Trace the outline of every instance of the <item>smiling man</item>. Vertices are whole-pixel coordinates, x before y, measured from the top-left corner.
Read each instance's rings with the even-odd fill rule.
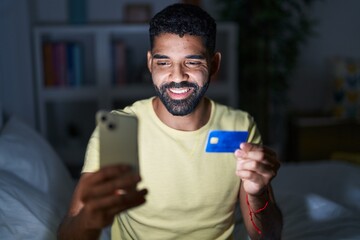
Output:
[[[203,45],[200,37],[187,35],[181,37],[175,34],[169,33],[162,33],[160,38],[159,36],[152,40],[155,41],[151,52],[148,52],[148,65],[153,77],[154,84],[157,94],[164,105],[171,114],[175,116],[184,116],[189,114],[194,111],[205,94],[210,82],[209,63],[210,56],[207,55],[206,49]],[[220,59],[220,54],[216,53],[216,65]]]
[[[212,79],[219,70],[222,55],[215,51],[216,24],[213,18],[200,8],[192,5],[182,4],[175,4],[166,8],[154,16],[150,23],[150,42],[151,48],[147,54],[148,68],[151,74],[157,96],[136,102],[122,111],[136,115],[139,121],[139,155],[140,173],[134,173],[128,166],[120,165],[111,166],[99,169],[99,147],[98,129],[94,131],[89,143],[82,175],[77,186],[69,211],[59,229],[59,239],[98,239],[102,228],[112,224],[111,239],[233,239],[235,205],[239,202],[246,228],[252,239],[279,239],[281,235],[282,219],[271,189],[271,180],[275,177],[280,165],[274,152],[261,144],[261,137],[252,118],[245,112],[222,105],[204,96]],[[242,143],[234,153],[217,153],[209,154],[204,151],[207,136],[210,130],[249,131],[248,143]]]

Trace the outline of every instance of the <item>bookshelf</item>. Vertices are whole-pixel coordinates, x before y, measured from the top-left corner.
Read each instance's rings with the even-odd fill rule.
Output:
[[[108,109],[121,108],[137,100],[153,96],[154,92],[150,77],[146,65],[146,53],[149,48],[148,26],[141,24],[124,24],[122,25],[89,25],[67,26],[63,25],[49,26],[39,26],[34,28],[34,51],[37,95],[38,117],[40,131],[51,143],[68,166],[81,166],[88,140],[95,126],[95,114],[98,109]],[[238,96],[237,85],[237,59],[236,55],[237,41],[237,26],[232,23],[219,23],[217,45],[222,54],[222,67],[215,81],[211,83],[208,92],[208,96],[222,103],[237,107]]]

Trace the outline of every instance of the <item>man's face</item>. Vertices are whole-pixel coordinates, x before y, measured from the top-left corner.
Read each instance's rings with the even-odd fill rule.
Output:
[[[153,83],[155,87],[157,94],[169,112],[174,115],[179,116],[185,116],[192,112],[196,107],[202,98],[206,91],[210,81],[210,60],[205,47],[200,37],[188,35],[181,37],[175,34],[166,33],[159,36],[155,37],[152,52],[148,52],[148,67],[152,75]]]

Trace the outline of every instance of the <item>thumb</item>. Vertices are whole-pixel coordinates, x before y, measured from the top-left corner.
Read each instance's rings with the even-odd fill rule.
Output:
[[[240,144],[240,149],[246,152],[248,152],[252,150],[255,146],[253,144],[245,142],[244,142]]]

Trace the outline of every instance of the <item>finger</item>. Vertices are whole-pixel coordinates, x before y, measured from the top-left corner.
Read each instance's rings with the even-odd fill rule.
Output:
[[[245,180],[247,180],[254,183],[260,183],[260,185],[263,181],[263,177],[255,172],[254,171],[246,170],[237,170],[236,173],[237,176],[244,181]]]
[[[275,150],[274,152],[271,148],[270,148],[264,145],[249,143],[245,143],[245,142],[240,144],[240,149],[246,152],[264,152],[270,155],[276,156]]]
[[[100,196],[109,192],[113,190],[110,189],[119,186],[113,183],[112,180],[117,179],[121,177],[131,173],[130,167],[125,165],[117,165],[113,166],[105,167],[94,173],[90,175],[85,178],[81,178],[79,185],[81,185],[82,195],[81,200],[85,201],[92,198],[94,196]],[[106,182],[110,182],[107,187],[102,188]]]
[[[235,156],[237,159],[238,160],[255,160],[271,166],[274,167],[278,167],[279,165],[276,155],[272,154],[271,152],[257,151],[246,152],[238,149],[238,150],[235,151]]]
[[[127,165],[114,165],[110,166],[107,166],[94,173],[92,177],[88,179],[88,184],[96,184],[119,176],[120,175],[131,172],[131,167]]]
[[[240,145],[240,149],[246,152],[265,152],[271,155],[276,155],[276,152],[274,151],[270,148],[264,145],[249,143],[243,143]]]
[[[246,192],[250,193],[248,194],[256,195],[263,191],[269,184],[271,179],[267,178],[266,178],[259,174],[253,171],[243,170],[236,172],[236,175],[240,177],[243,183]]]
[[[142,204],[146,201],[145,197],[147,193],[147,191],[146,189],[142,189],[144,190],[129,193],[129,194],[120,195],[119,198],[119,204],[118,204],[111,208],[107,209],[107,213],[108,212],[111,214],[115,215],[121,212],[122,211],[138,206]]]
[[[137,184],[139,183],[141,179],[139,175],[132,173],[128,173],[130,174],[126,174],[123,176],[118,176],[105,182],[102,182],[97,184],[91,188],[84,191],[83,197],[83,201],[87,201],[88,199],[97,198],[116,193],[119,189],[125,192],[130,190],[132,189],[136,189]]]
[[[91,202],[86,205],[82,210],[83,213],[85,213],[86,219],[91,219],[90,223],[90,227],[97,228],[101,228],[112,224],[114,218],[116,214],[118,214],[123,211],[140,205],[146,202],[145,197],[147,193],[146,189],[140,191],[129,193],[131,194],[117,195],[111,195],[105,198],[100,199]]]
[[[263,161],[264,163],[268,162],[273,165],[279,165],[279,160],[278,160],[276,152],[269,148],[265,146],[255,144],[247,143],[243,143],[245,144],[241,144],[242,149],[240,149],[236,150],[235,154],[237,158],[250,159],[258,160],[259,161]]]
[[[267,179],[271,179],[276,176],[277,172],[277,168],[275,167],[273,167],[267,164],[264,164],[261,162],[253,160],[239,160],[241,161],[237,161],[237,168],[236,168],[238,172],[241,171],[250,171],[259,175]]]
[[[129,208],[131,206],[136,205],[142,202],[144,202],[145,198],[146,193],[147,195],[147,190],[144,189],[140,191],[135,191],[125,194],[118,195],[118,194],[109,195],[99,199],[93,200],[86,205],[88,209],[89,209],[94,212],[99,211],[106,211],[110,209],[119,209],[119,211]]]
[[[240,144],[240,149],[241,149],[246,152],[253,151],[257,149],[258,148],[260,148],[260,145],[255,144],[246,142],[244,142]]]
[[[145,202],[145,197],[147,190],[142,190],[137,193],[133,193],[133,197],[126,197],[129,195],[110,195],[106,197],[92,201],[85,205],[82,211],[85,215],[87,219],[92,219],[90,223],[96,228],[99,227],[104,227],[111,224],[113,220],[115,215],[123,211],[132,207],[137,206]]]

